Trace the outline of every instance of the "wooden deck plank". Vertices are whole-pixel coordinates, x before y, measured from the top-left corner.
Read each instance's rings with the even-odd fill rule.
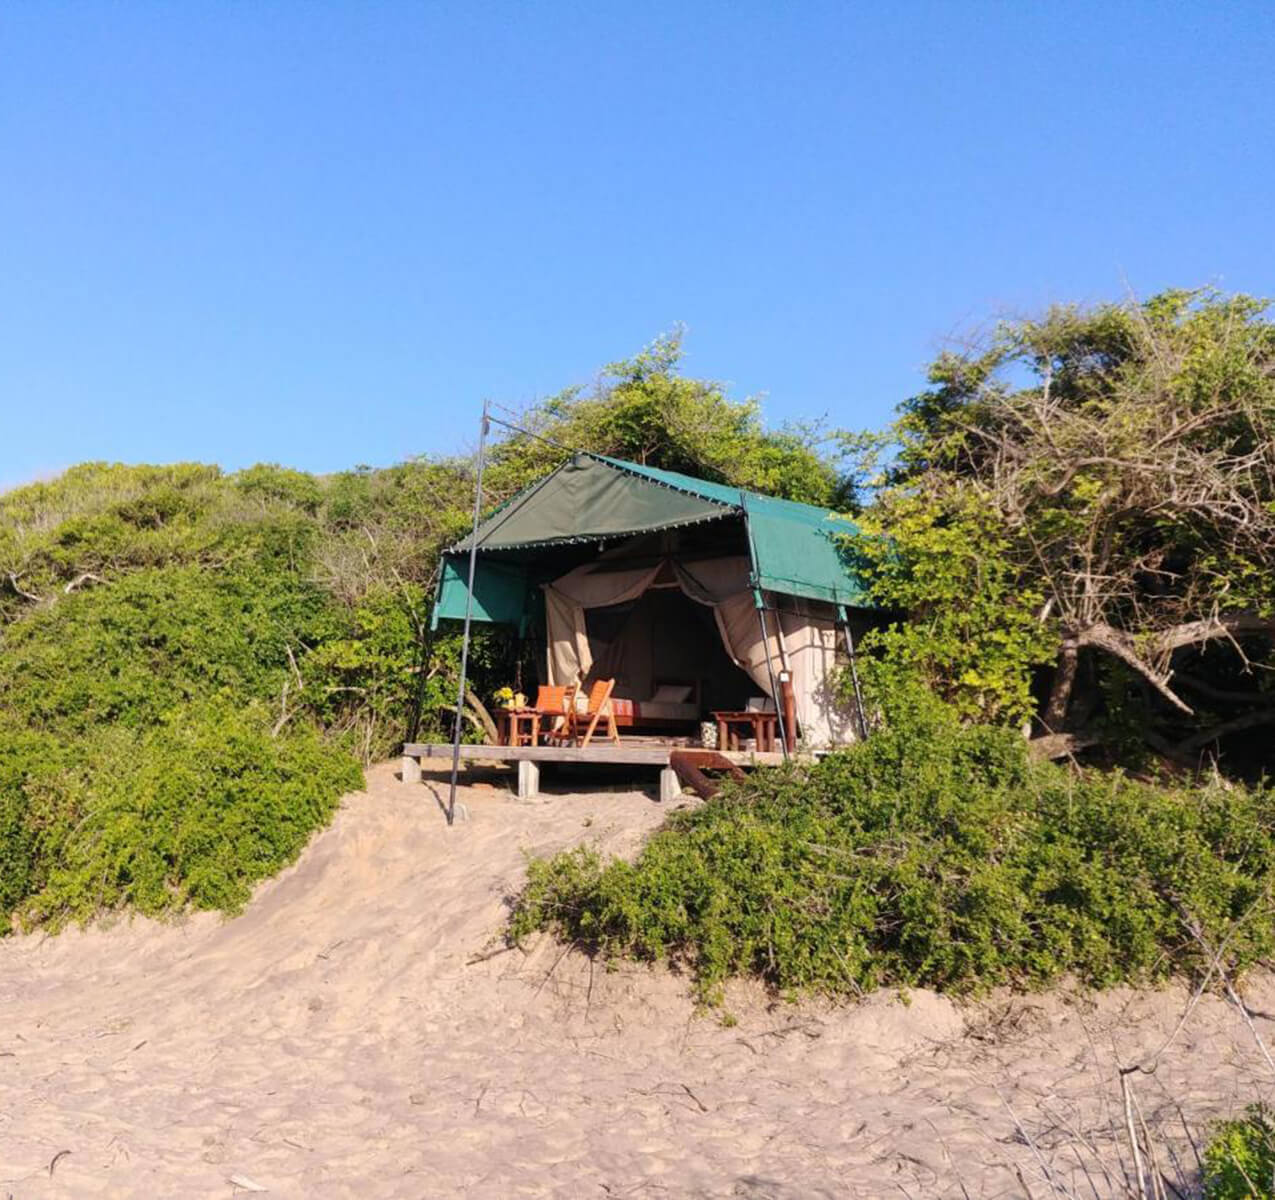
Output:
[[[583,747],[533,746],[501,746],[462,744],[460,748],[461,759],[471,761],[563,763],[664,767],[668,765],[670,751],[677,748],[673,746],[627,746],[608,744]],[[403,749],[403,756],[414,760],[435,759],[451,760],[453,749],[450,743],[407,743]],[[778,765],[784,761],[782,752],[724,751],[722,756],[741,766]]]

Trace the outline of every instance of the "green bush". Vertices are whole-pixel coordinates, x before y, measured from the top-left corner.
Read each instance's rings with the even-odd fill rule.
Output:
[[[0,496],[0,575],[11,583],[0,599],[0,933],[10,922],[59,924],[125,906],[155,915],[187,904],[233,910],[246,899],[253,884],[292,859],[312,833],[326,824],[342,792],[359,785],[358,764],[345,745],[349,709],[362,704],[364,678],[333,700],[322,664],[307,661],[317,648],[361,633],[359,616],[315,578],[314,559],[322,532],[312,515],[323,485],[312,477],[265,467],[228,479],[207,467],[139,468],[90,464],[54,481]],[[414,630],[387,617],[374,664],[400,677],[383,702],[400,708]],[[405,648],[394,660],[387,645],[396,636]]]
[[[1243,1118],[1219,1123],[1214,1129],[1212,1138],[1204,1153],[1204,1195],[1207,1200],[1275,1200],[1275,1128],[1272,1124],[1270,1110],[1262,1104],[1249,1106]]]
[[[277,699],[283,671],[290,670],[288,652],[301,656],[307,646],[341,631],[345,616],[319,588],[266,567],[237,567],[212,572],[196,566],[170,566],[129,574],[110,585],[69,595],[55,606],[39,610],[4,630],[0,661],[0,705],[35,728],[59,729],[75,736],[99,723],[149,724],[175,703],[220,695],[242,699]]]
[[[151,916],[188,905],[234,911],[246,901],[254,884],[293,860],[313,832],[328,822],[342,792],[361,786],[361,772],[353,757],[323,743],[315,731],[304,726],[272,738],[264,711],[217,702],[171,709],[160,723],[142,732],[120,725],[96,728],[70,753],[45,739],[5,739],[0,755],[0,905],[17,909],[22,924],[57,924],[128,906]]]
[[[1183,922],[1188,915],[1214,943],[1269,892],[1275,847],[1275,793],[1222,786],[1191,789],[1152,786],[1117,774],[1083,774],[1029,761],[1022,737],[1006,729],[962,725],[950,709],[917,693],[866,744],[806,768],[760,771],[697,809],[674,814],[633,862],[603,862],[588,848],[533,863],[510,929],[513,939],[543,927],[605,954],[686,960],[707,999],[733,974],[757,974],[779,988],[851,993],[886,985],[923,985],[960,992],[1001,984],[1036,988],[1069,972],[1096,986],[1157,978],[1198,965],[1202,953]],[[1275,950],[1275,931],[1264,912],[1232,932],[1226,948],[1238,969]]]

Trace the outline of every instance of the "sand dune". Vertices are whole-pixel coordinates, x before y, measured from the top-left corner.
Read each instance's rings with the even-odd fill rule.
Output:
[[[368,791],[349,797],[334,824],[235,921],[202,914],[173,927],[146,922],[0,942],[0,1197],[175,1197],[268,1194],[313,1197],[545,1196],[975,1197],[1051,1195],[1042,1173],[1080,1195],[1117,1194],[1078,1139],[1115,1165],[1115,1059],[1147,1054],[1171,1032],[1186,996],[1180,991],[998,999],[964,1008],[931,993],[876,996],[857,1006],[789,1005],[742,986],[729,998],[738,1026],[695,1015],[685,981],[661,969],[604,970],[549,943],[473,962],[501,929],[505,898],[520,885],[524,850],[545,851],[587,840],[628,853],[663,811],[642,793],[553,796],[522,804],[501,789],[465,789],[471,820],[446,828],[428,786],[403,786],[387,764],[370,772]],[[1193,1122],[1241,1105],[1271,1082],[1249,1031],[1233,1007],[1206,997],[1139,1095],[1150,1122],[1179,1120],[1164,1098],[1173,1094]],[[1275,982],[1264,976],[1250,985],[1254,1008],[1275,1011]]]

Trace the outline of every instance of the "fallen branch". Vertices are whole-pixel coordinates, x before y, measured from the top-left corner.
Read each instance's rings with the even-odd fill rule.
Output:
[[[77,590],[86,582],[106,583],[106,581],[99,576],[91,572],[84,572],[66,584],[63,589],[64,594],[69,594]]]
[[[290,645],[285,644],[285,650],[295,676],[297,683],[298,691],[303,691],[305,685],[295,658]]]
[[[1090,647],[1103,650],[1125,663],[1150,683],[1155,690],[1175,708],[1187,715],[1195,715],[1194,710],[1168,686],[1173,672],[1159,672],[1145,660],[1135,649],[1135,640],[1132,636],[1105,623],[1100,622],[1079,633],[1075,638],[1077,647]]]
[[[1231,719],[1193,736],[1180,743],[1178,749],[1180,753],[1188,754],[1201,749],[1224,736],[1269,724],[1275,723],[1275,707],[1250,712]]]
[[[466,960],[466,965],[474,965],[486,961],[517,948],[516,944],[511,944],[497,947],[491,950],[477,954]]]
[[[1210,944],[1197,921],[1180,910],[1184,923],[1197,943],[1208,957],[1211,966],[1222,982],[1228,998],[1239,1012],[1272,1074],[1275,1075],[1275,1060],[1253,1022],[1249,1009],[1237,992],[1222,959],[1225,942],[1217,950]],[[1245,914],[1245,918],[1258,907],[1256,901]]]
[[[42,597],[29,592],[23,589],[19,584],[20,573],[8,572],[8,578],[10,585],[18,596],[29,600],[36,603],[42,602]]]
[[[282,685],[280,706],[281,710],[280,715],[271,730],[271,736],[276,737],[293,714],[288,709],[287,704],[290,682],[285,676]]]
[[[1178,686],[1183,686],[1207,698],[1221,703],[1250,705],[1268,703],[1275,707],[1275,694],[1258,690],[1240,690],[1221,688],[1188,674],[1178,672],[1175,676],[1175,681]]]

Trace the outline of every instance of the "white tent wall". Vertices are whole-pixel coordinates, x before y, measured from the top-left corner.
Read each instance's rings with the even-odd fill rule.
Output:
[[[750,583],[750,563],[746,556],[683,562],[672,560],[641,568],[606,570],[589,563],[544,586],[547,633],[547,676],[550,684],[563,685],[587,678],[594,665],[584,614],[586,609],[619,605],[638,598],[669,568],[687,597],[713,608],[717,626],[728,654],[765,695],[771,695],[767,648],[776,674],[783,668],[790,672],[802,742],[810,748],[850,743],[855,737],[850,708],[836,695],[835,672],[838,665],[838,631],[832,606],[767,593],[769,645],[764,644]]]

